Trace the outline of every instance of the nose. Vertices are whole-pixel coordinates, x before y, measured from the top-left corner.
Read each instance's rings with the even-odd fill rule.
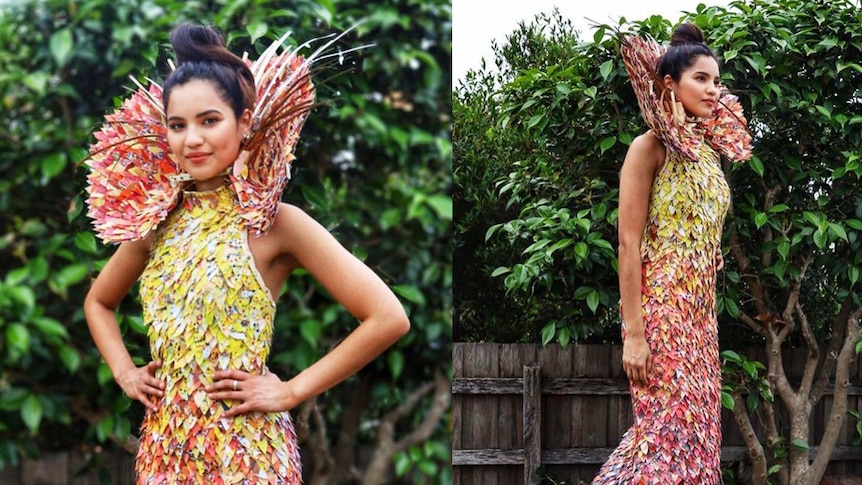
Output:
[[[185,140],[185,145],[192,147],[198,146],[203,143],[203,139],[197,129],[191,126],[190,125],[187,129]]]

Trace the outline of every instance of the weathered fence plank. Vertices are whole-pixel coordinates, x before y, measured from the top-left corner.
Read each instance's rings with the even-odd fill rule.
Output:
[[[492,484],[518,485],[536,478],[531,472],[539,465],[554,478],[570,481],[590,480],[618,443],[621,436],[632,423],[632,413],[628,383],[621,366],[621,346],[573,346],[566,349],[553,345],[543,348],[537,345],[456,344],[453,353],[453,451],[454,481],[455,485]],[[848,417],[827,473],[862,474],[862,447],[851,446],[856,434],[854,420]],[[747,451],[732,419],[732,413],[723,410],[723,428],[722,461],[728,463],[742,461]],[[817,443],[822,435],[831,403],[831,390],[827,390],[826,395],[813,411],[810,443]],[[858,381],[858,362],[851,372],[848,405],[862,412],[862,386]],[[525,369],[539,365],[539,387],[524,376]],[[798,362],[803,355],[789,350],[783,357],[787,363]],[[762,359],[763,350],[755,349],[746,354],[751,359]],[[778,406],[779,422],[787,423],[787,412]],[[537,439],[541,450],[535,453]],[[462,365],[475,365],[471,370]],[[469,420],[462,413],[471,413]],[[472,420],[467,429],[463,425]]]

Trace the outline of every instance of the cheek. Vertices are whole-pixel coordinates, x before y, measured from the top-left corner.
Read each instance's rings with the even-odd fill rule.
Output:
[[[181,135],[174,133],[169,130],[167,134],[167,141],[171,152],[177,154],[182,153],[181,149],[183,141]]]

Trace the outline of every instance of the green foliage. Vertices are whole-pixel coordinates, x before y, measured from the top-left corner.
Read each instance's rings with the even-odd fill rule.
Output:
[[[555,12],[521,24],[495,51],[497,72],[484,68],[470,73],[456,90],[454,103],[455,197],[459,215],[456,225],[456,340],[529,342],[618,340],[617,279],[615,260],[618,172],[630,141],[646,130],[619,55],[619,32],[651,36],[665,43],[673,25],[661,17],[598,27],[591,39],[581,41],[569,23]],[[861,308],[862,246],[862,102],[862,18],[851,1],[772,0],[732,2],[726,7],[700,5],[681,19],[699,24],[719,58],[722,79],[741,100],[754,136],[754,159],[744,164],[722,164],[734,197],[723,239],[725,267],[718,277],[717,313],[722,348],[737,348],[774,339],[787,327],[787,344],[824,346],[833,335],[861,347],[859,334],[844,334],[851,311]],[[732,409],[735,395],[744,395],[746,410],[753,413],[776,396],[763,364],[725,351],[723,405]],[[782,458],[813,445],[780,437],[772,445],[768,474],[784,473]],[[800,329],[808,325],[814,338],[806,341]]]
[[[225,1],[130,0],[69,2],[46,0],[0,4],[0,105],[4,127],[0,139],[0,269],[0,466],[17,463],[20,453],[124,439],[138,424],[142,407],[123,396],[92,343],[80,308],[91,274],[101,268],[110,252],[91,235],[83,208],[84,169],[80,166],[102,114],[117,104],[130,84],[126,76],[162,78],[167,71],[168,35],[173,26],[185,20],[212,23],[224,33],[232,51],[256,53],[284,31],[293,30],[291,42],[298,43],[344,29],[366,19],[339,47],[343,49],[373,43],[370,47],[344,57],[344,63],[317,78],[337,77],[318,87],[318,100],[325,104],[311,115],[302,135],[285,201],[303,207],[394,287],[411,316],[412,331],[388,353],[368,366],[360,375],[328,393],[318,401],[330,423],[330,442],[335,442],[340,416],[355,403],[360,381],[372,383],[372,399],[360,412],[355,448],[373,446],[375,421],[438,371],[447,373],[450,352],[452,264],[449,233],[452,222],[450,112],[451,5],[444,1],[378,0],[374,2],[297,0],[288,6],[263,0]],[[270,367],[284,378],[296,373],[336,344],[357,323],[305,274],[290,279],[280,300]],[[134,294],[121,307],[120,326],[130,351],[139,364],[148,359],[145,334]],[[450,459],[439,452],[439,443],[448,443],[448,430],[438,425],[424,467],[444,467]],[[411,431],[421,419],[430,397],[413,414],[398,422],[399,432]],[[102,417],[86,422],[85,415]]]

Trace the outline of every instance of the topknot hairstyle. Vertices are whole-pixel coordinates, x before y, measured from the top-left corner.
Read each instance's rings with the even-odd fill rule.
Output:
[[[697,25],[690,23],[683,23],[676,28],[671,38],[670,46],[658,61],[657,72],[659,79],[669,74],[674,81],[679,82],[682,72],[694,64],[695,60],[701,56],[708,56],[718,61],[716,55],[706,44],[703,32]]]
[[[164,108],[166,113],[172,89],[193,80],[202,80],[212,82],[222,99],[230,105],[237,119],[245,109],[252,109],[256,100],[254,78],[249,68],[244,61],[226,48],[222,36],[213,27],[184,23],[176,27],[171,33],[170,39],[179,66],[168,76],[164,84],[162,99]]]

